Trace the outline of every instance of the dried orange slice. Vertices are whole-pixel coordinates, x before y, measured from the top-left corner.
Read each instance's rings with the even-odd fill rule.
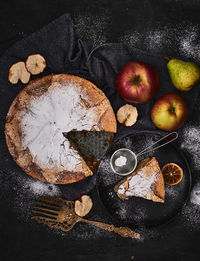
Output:
[[[163,176],[164,178],[165,184],[170,185],[175,185],[177,184],[182,180],[183,176],[183,171],[181,167],[175,163],[167,163],[167,164],[163,166],[162,171]]]

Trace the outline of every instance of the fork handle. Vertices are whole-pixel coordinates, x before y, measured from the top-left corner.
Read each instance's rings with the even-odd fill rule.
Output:
[[[80,221],[83,222],[90,224],[91,224],[102,229],[110,232],[114,232],[118,234],[123,237],[128,238],[140,238],[140,234],[134,231],[127,227],[115,227],[114,225],[110,224],[106,224],[101,222],[88,220],[86,219],[80,218]]]

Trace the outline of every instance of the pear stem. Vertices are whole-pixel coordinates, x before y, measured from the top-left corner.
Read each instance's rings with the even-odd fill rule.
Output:
[[[170,58],[166,56],[164,58],[165,60],[170,61]]]

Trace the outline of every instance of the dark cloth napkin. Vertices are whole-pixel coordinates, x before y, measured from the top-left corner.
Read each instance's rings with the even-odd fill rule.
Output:
[[[7,50],[4,55],[0,58],[0,115],[0,130],[1,142],[4,156],[2,157],[1,166],[7,173],[12,172],[13,164],[10,157],[8,161],[8,152],[6,148],[3,131],[4,132],[5,117],[12,101],[15,97],[25,86],[20,83],[15,86],[8,82],[8,72],[11,65],[18,61],[25,61],[28,55],[35,53],[41,53],[45,58],[47,62],[47,68],[43,74],[38,77],[52,73],[69,73],[87,78],[99,87],[106,95],[109,99],[114,110],[116,112],[119,107],[126,103],[118,94],[115,87],[115,78],[121,67],[129,61],[141,61],[150,63],[154,65],[159,74],[160,80],[160,88],[153,100],[141,105],[137,105],[139,112],[139,118],[136,124],[132,127],[128,128],[118,125],[118,133],[116,137],[127,135],[136,131],[147,130],[157,130],[151,121],[150,114],[152,106],[157,98],[166,93],[172,92],[177,93],[185,99],[189,107],[190,115],[199,93],[199,86],[197,86],[187,93],[179,92],[172,84],[168,74],[164,57],[156,56],[130,46],[123,44],[110,43],[99,46],[94,49],[92,47],[92,43],[76,38],[72,20],[70,14],[65,14],[49,24],[40,30],[21,40]],[[72,191],[76,192],[83,188],[82,183],[80,182],[73,185],[65,185],[72,188],[69,191],[69,196]],[[95,177],[92,182],[87,180],[83,181],[86,189],[84,193],[95,184]],[[16,172],[22,172],[16,165]],[[88,182],[92,184],[88,187]]]
[[[119,135],[133,132],[136,130],[157,130],[151,121],[150,116],[151,109],[156,99],[166,93],[172,92],[177,93],[185,99],[189,107],[190,114],[194,105],[199,93],[199,86],[197,86],[190,91],[186,93],[178,91],[172,84],[167,71],[166,64],[166,60],[162,57],[156,56],[130,46],[123,44],[110,43],[102,45],[92,50],[92,43],[81,40],[76,38],[72,20],[70,14],[65,14],[38,31],[18,42],[8,50],[6,52],[0,61],[1,72],[0,73],[1,113],[6,114],[11,102],[16,95],[24,86],[19,84],[16,86],[10,85],[7,79],[9,67],[15,62],[21,60],[25,60],[29,54],[36,53],[40,53],[46,58],[48,67],[43,74],[56,73],[69,73],[85,77],[95,83],[99,88],[103,90],[106,95],[109,99],[115,112],[122,105],[126,103],[116,92],[115,83],[116,76],[122,66],[130,61],[141,61],[150,63],[154,65],[159,74],[160,80],[160,88],[153,100],[147,103],[141,105],[137,105],[139,112],[139,119],[135,126],[128,129],[118,125],[118,131]]]

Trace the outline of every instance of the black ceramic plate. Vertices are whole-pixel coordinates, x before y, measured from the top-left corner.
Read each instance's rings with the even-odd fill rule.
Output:
[[[102,201],[109,214],[121,224],[131,227],[153,227],[161,225],[167,222],[178,214],[188,197],[190,191],[191,181],[191,176],[189,167],[187,161],[182,153],[175,143],[175,141],[159,149],[146,154],[138,158],[138,161],[150,156],[155,156],[159,163],[161,168],[165,164],[171,162],[175,162],[183,168],[184,174],[182,181],[178,184],[174,186],[165,185],[165,203],[155,203],[151,201],[136,197],[129,198],[128,200],[121,200],[116,194],[113,189],[117,182],[123,178],[112,171],[109,162],[111,156],[114,151],[120,148],[125,147],[133,150],[136,154],[149,145],[161,138],[160,134],[149,132],[139,132],[141,133],[134,134],[115,141],[107,152],[104,158],[101,162],[98,169],[98,178],[97,187],[101,201]]]

